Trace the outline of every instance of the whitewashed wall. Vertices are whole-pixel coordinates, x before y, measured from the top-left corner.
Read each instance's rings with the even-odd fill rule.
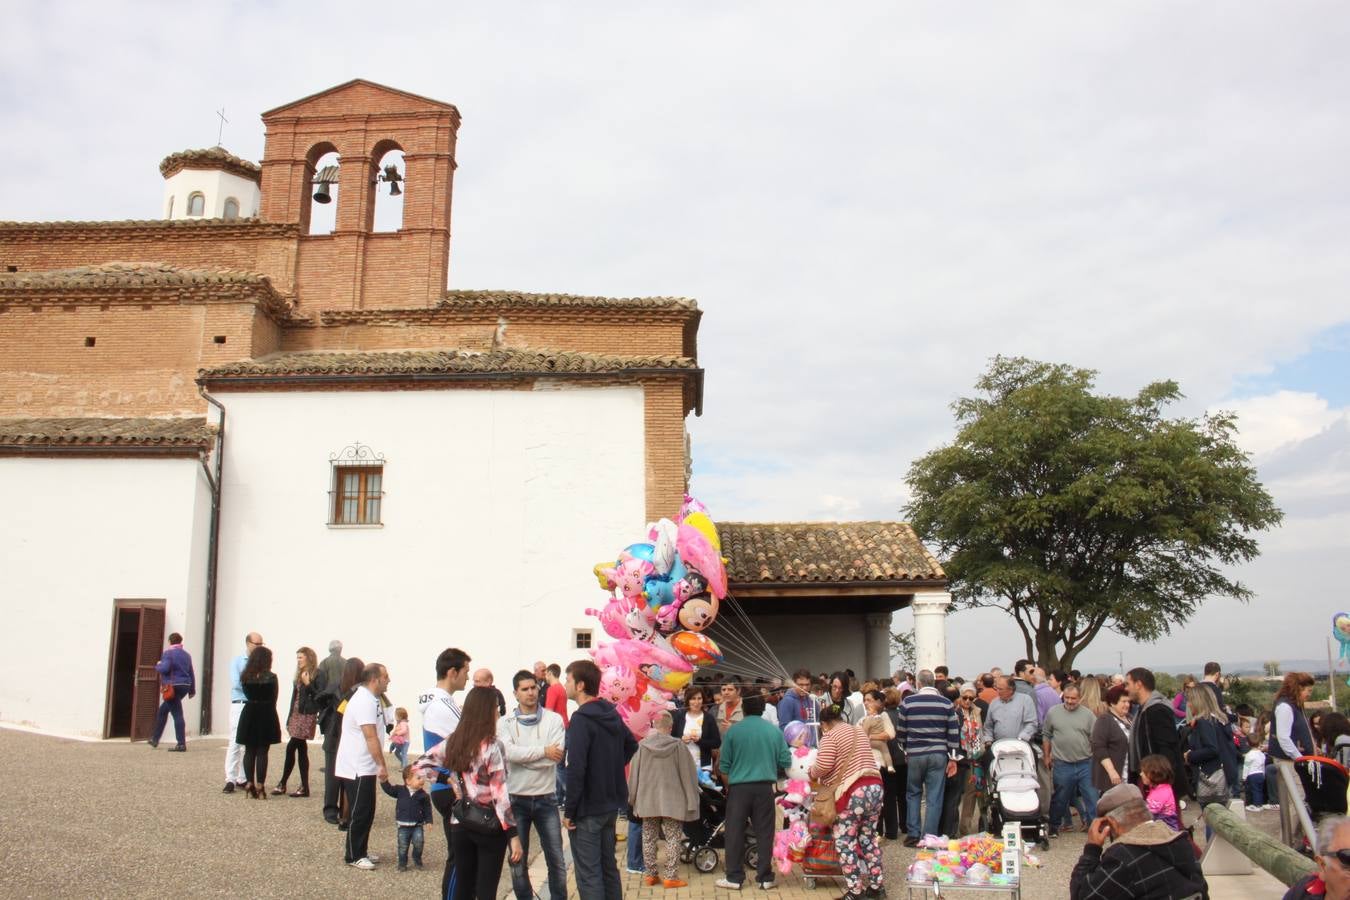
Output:
[[[444,390],[357,392],[214,392],[228,409],[217,635],[216,730],[228,715],[228,659],[242,651],[244,634],[257,629],[277,654],[277,667],[288,684],[298,646],[309,645],[322,657],[331,638],[344,640],[346,654],[389,666],[393,702],[409,708],[417,735],[416,694],[435,683],[434,658],[447,646],[459,646],[492,671],[509,698],[509,676],[539,659],[563,664],[584,654],[571,648],[572,629],[596,627],[583,610],[605,599],[590,569],[642,536],[645,521],[643,393],[638,386],[541,390]],[[385,456],[383,528],[329,528],[330,455],[357,441]],[[290,690],[283,688],[280,704],[283,721]]]
[[[30,458],[0,457],[0,494],[6,498],[7,515],[0,517],[0,547],[4,547],[4,563],[0,567],[0,599],[4,612],[4,628],[0,630],[0,656],[17,676],[0,680],[0,719],[62,733],[102,737],[107,694],[115,599],[165,599],[167,632],[180,631],[200,673],[205,541],[210,498],[198,461],[190,459],[140,458]],[[195,700],[184,705],[189,732],[195,734],[199,707]]]
[[[165,180],[165,189],[162,204],[163,217],[170,219],[188,219],[188,197],[195,192],[201,192],[204,197],[204,211],[202,216],[192,218],[223,218],[226,199],[233,197],[239,202],[239,214],[240,218],[257,217],[261,195],[259,186],[256,182],[216,169],[184,169]]]

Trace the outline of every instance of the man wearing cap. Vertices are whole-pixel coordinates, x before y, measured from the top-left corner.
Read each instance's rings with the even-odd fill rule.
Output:
[[[1070,900],[1129,900],[1133,898],[1178,898],[1208,895],[1208,887],[1197,862],[1189,835],[1185,832],[1176,832],[1162,822],[1154,821],[1138,787],[1122,783],[1103,794],[1098,803],[1099,816],[1090,826],[1085,847],[1070,876]],[[1112,846],[1103,849],[1109,838]]]

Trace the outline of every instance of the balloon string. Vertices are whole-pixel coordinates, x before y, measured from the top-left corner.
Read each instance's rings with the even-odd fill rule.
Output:
[[[744,661],[754,664],[756,668],[773,672],[777,674],[782,667],[774,657],[762,653],[752,640],[743,633],[737,623],[727,621],[719,633],[724,644]]]
[[[734,613],[742,618],[753,638],[758,641],[760,647],[781,673],[787,675],[786,668],[763,637],[761,633],[750,618],[748,613],[738,599],[729,593],[726,598],[727,603]]]
[[[725,634],[728,646],[747,661],[755,664],[758,674],[770,674],[774,677],[787,675],[786,668],[767,643],[743,607],[735,597],[729,594],[723,600],[725,616],[720,614],[713,630],[720,635]]]

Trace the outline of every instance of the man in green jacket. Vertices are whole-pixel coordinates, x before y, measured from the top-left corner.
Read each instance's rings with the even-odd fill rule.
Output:
[[[715,883],[717,887],[740,891],[745,878],[743,857],[747,819],[752,824],[758,844],[757,882],[762,890],[775,888],[771,854],[775,827],[774,787],[780,771],[785,771],[790,763],[790,753],[781,731],[762,717],[764,701],[759,695],[744,697],[744,718],[730,727],[722,739],[719,768],[728,786],[726,812],[726,876]]]

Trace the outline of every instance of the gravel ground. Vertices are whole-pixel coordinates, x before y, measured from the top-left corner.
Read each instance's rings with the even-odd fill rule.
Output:
[[[423,871],[397,872],[392,800],[381,795],[370,847],[385,860],[376,872],[360,872],[342,864],[342,834],[321,820],[321,798],[250,800],[241,793],[221,794],[224,741],[210,738],[191,742],[185,755],[125,742],[81,742],[0,728],[0,759],[6,760],[0,779],[0,845],[5,848],[0,874],[0,898],[141,897],[170,892],[187,897],[235,896],[331,899],[351,895],[379,898],[436,898],[445,850],[439,824],[427,831]],[[1023,895],[1028,900],[1068,897],[1068,876],[1083,844],[1082,834],[1066,834],[1041,856],[1043,867],[1024,872]],[[716,896],[711,884],[722,872],[703,876],[684,866],[691,888],[674,892],[642,887],[638,878],[625,876],[625,895],[679,900]],[[904,872],[914,853],[890,842],[885,848],[891,897],[902,898]],[[808,897],[818,900],[839,895],[827,881],[815,891],[806,891],[795,873],[784,881],[778,898]],[[277,746],[270,757],[272,781],[279,776],[283,754]],[[317,761],[312,772],[312,790],[323,785]],[[61,792],[68,786],[78,791],[68,804]],[[42,789],[47,780],[62,783],[54,790]],[[971,898],[1001,896],[982,891]],[[33,759],[44,764],[31,772]]]

